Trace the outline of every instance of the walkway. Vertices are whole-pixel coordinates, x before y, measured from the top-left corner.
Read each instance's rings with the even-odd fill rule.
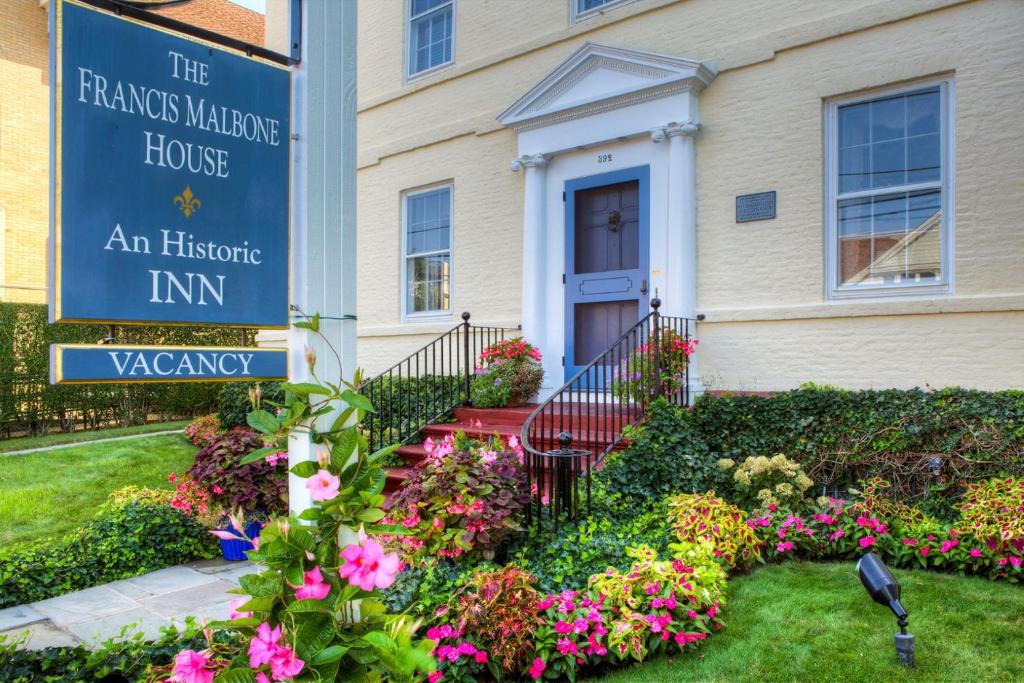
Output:
[[[256,571],[249,562],[230,562],[222,560],[211,560],[169,568],[33,603],[0,610],[0,635],[13,636],[28,630],[29,637],[26,647],[33,649],[56,646],[96,645],[111,637],[118,636],[124,626],[135,623],[148,639],[157,637],[161,627],[176,623],[182,626],[186,615],[208,620],[227,619],[230,610],[228,602],[239,597],[226,591],[238,587],[239,576]]]
[[[127,440],[182,433],[183,429],[168,430],[149,432],[81,441],[42,447],[4,452],[0,454],[2,456],[20,455],[57,450],[101,443]]]

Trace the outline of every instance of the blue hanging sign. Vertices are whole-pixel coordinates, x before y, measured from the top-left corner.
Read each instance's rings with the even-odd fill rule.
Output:
[[[51,346],[50,379],[53,384],[117,382],[246,381],[287,379],[288,374],[288,352],[284,349],[210,347],[94,345],[55,344]]]
[[[51,38],[52,130],[50,317],[53,322],[156,323],[286,328],[288,324],[289,258],[290,70],[69,0],[53,0]]]

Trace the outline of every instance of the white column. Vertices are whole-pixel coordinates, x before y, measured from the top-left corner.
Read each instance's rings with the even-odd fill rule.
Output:
[[[525,168],[525,187],[524,208],[522,309],[521,318],[524,339],[539,348],[545,348],[545,284],[546,268],[545,247],[547,238],[546,231],[546,172],[547,156],[540,154],[522,156],[510,162],[510,168],[515,172]]]
[[[304,312],[323,316],[320,330],[341,357],[341,368],[323,340],[302,330],[288,330],[290,381],[301,382],[311,379],[304,351],[310,347],[318,358],[317,375],[334,382],[342,370],[348,379],[357,365],[355,321],[343,319],[346,314],[355,314],[356,290],[355,156],[356,138],[356,0],[302,2],[302,61],[293,76],[293,131],[297,137],[293,142],[292,221],[292,302]],[[312,505],[304,479],[289,477],[289,505],[296,514]],[[304,434],[293,436],[289,442],[289,465],[316,458],[315,449]]]
[[[694,318],[696,314],[697,298],[696,184],[695,138],[700,129],[700,124],[690,121],[682,123],[672,122],[664,127],[652,130],[651,134],[653,142],[660,142],[666,138],[669,142],[668,187],[668,199],[667,214],[669,266],[666,276],[667,291],[662,295],[665,314]],[[698,368],[698,354],[690,358],[690,381],[691,397],[703,391]],[[691,322],[691,335],[696,336],[696,325]]]

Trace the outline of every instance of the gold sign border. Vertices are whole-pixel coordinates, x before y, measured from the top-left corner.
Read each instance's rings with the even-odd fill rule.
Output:
[[[267,325],[248,323],[221,323],[162,320],[122,320],[67,318],[61,316],[62,265],[61,260],[62,235],[61,230],[62,131],[63,45],[63,4],[69,4],[168,34],[181,39],[289,72],[289,119],[287,123],[288,147],[288,183],[287,196],[288,208],[287,273],[288,305],[285,318],[290,321],[292,293],[292,235],[293,145],[291,125],[294,114],[294,80],[291,68],[230,48],[128,17],[121,16],[75,0],[52,0],[54,7],[54,49],[51,61],[54,101],[54,120],[53,159],[51,165],[53,192],[50,238],[51,257],[48,261],[52,277],[48,279],[50,322],[80,324],[191,326],[195,327],[250,328],[273,330],[288,330],[291,322],[280,325]]]
[[[177,383],[190,382],[241,382],[286,381],[291,375],[291,353],[286,348],[183,346],[94,344],[52,344],[50,349],[52,377],[51,384],[64,385],[99,384]],[[65,380],[63,376],[63,352],[67,349],[112,350],[148,350],[171,351],[211,351],[269,353],[284,353],[286,357],[286,376],[223,377],[187,378],[135,379]]]

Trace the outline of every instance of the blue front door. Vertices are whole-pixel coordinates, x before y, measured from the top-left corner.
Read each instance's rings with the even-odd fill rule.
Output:
[[[642,166],[570,180],[565,184],[566,267],[565,271],[566,323],[565,379],[569,379],[606,349],[646,313],[649,297],[649,166]]]

